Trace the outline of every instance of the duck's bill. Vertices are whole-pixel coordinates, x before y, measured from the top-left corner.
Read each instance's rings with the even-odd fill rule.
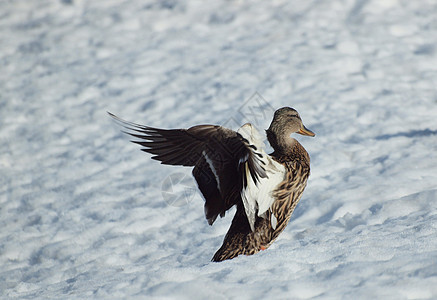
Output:
[[[300,130],[297,133],[308,136],[314,137],[315,135],[315,133],[308,129],[304,126],[302,126]]]

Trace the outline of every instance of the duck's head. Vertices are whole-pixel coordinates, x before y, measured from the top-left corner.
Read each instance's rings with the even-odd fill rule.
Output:
[[[285,135],[288,137],[293,133],[298,133],[300,134],[314,137],[315,133],[305,127],[298,113],[295,109],[288,107],[284,107],[277,110],[274,115],[272,122],[268,130],[278,135]]]

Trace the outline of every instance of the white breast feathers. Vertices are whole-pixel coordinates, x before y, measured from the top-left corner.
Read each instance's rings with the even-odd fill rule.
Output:
[[[273,160],[270,156],[266,154],[264,149],[265,147],[261,136],[251,123],[247,123],[240,128],[238,132],[242,137],[246,139],[251,147],[248,148],[258,157],[257,162],[266,171],[267,177],[259,179],[257,183],[254,182],[251,175],[246,161],[240,162],[245,164],[243,177],[245,176],[247,184],[245,188],[242,189],[241,194],[246,214],[252,231],[254,230],[256,215],[260,217],[264,217],[266,212],[271,206],[275,200],[273,196],[273,192],[282,181],[284,180],[286,172],[285,167],[281,164]],[[272,224],[272,228],[276,228],[276,224]],[[275,215],[271,220],[276,221]]]

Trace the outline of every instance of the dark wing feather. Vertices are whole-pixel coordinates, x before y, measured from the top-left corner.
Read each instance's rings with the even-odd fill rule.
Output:
[[[140,140],[131,141],[142,146],[141,150],[153,154],[152,158],[164,164],[173,165],[189,166],[194,167],[193,174],[200,190],[205,199],[205,215],[210,225],[214,222],[218,215],[224,216],[226,211],[241,200],[241,190],[245,185],[243,173],[246,162],[253,179],[257,183],[257,178],[267,176],[258,159],[256,154],[246,140],[238,133],[229,129],[213,125],[200,125],[185,129],[162,129],[145,126],[125,121],[110,113],[108,113],[126,129],[125,133]]]

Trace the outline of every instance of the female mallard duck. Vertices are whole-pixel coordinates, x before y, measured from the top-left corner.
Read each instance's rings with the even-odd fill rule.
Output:
[[[262,137],[250,123],[243,125],[237,132],[220,126],[210,125],[200,125],[185,129],[159,129],[127,122],[110,113],[110,115],[121,123],[128,130],[128,134],[141,140],[132,142],[142,145],[143,151],[153,154],[153,158],[164,164],[194,167],[192,173],[205,200],[205,216],[211,226],[219,214],[222,218],[228,209],[236,204],[237,210],[229,230],[220,249],[214,254],[213,261],[221,261],[233,258],[241,254],[251,255],[268,248],[271,244],[285,228],[305,188],[310,172],[310,157],[301,144],[289,135],[296,133],[311,136],[316,135],[304,126],[297,111],[289,107],[284,107],[276,110],[270,128],[266,130],[267,138],[274,151],[269,156],[265,152]]]

